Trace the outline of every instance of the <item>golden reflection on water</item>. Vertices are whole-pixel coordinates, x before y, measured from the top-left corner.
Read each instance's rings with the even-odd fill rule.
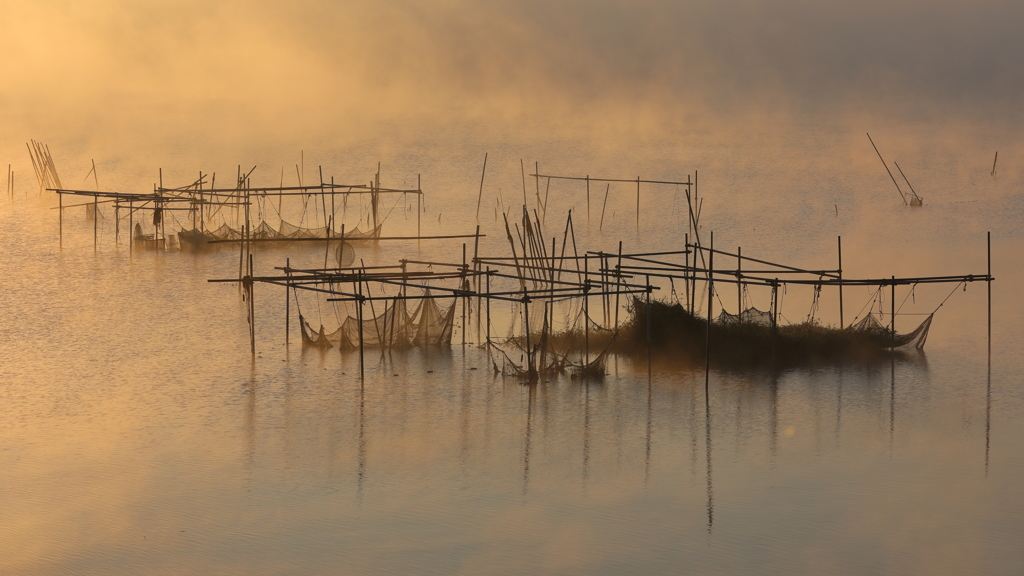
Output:
[[[367,356],[367,379],[359,381],[357,357],[285,345],[281,291],[257,288],[257,359],[249,359],[245,312],[235,287],[205,282],[237,270],[238,254],[131,253],[113,243],[112,221],[100,221],[100,242],[93,253],[92,224],[68,211],[63,252],[55,249],[56,226],[48,197],[4,203],[0,223],[9,247],[3,254],[0,418],[0,573],[338,572],[537,573],[947,572],[1006,571],[1021,564],[1013,544],[1022,531],[1019,491],[1022,398],[1012,381],[1022,364],[1017,300],[1020,206],[1019,177],[971,184],[970,177],[953,174],[961,190],[933,193],[922,211],[878,209],[892,191],[859,192],[864,180],[859,152],[847,168],[830,173],[828,203],[810,195],[824,177],[789,158],[777,166],[749,151],[732,158],[749,171],[737,176],[719,162],[700,172],[708,227],[745,254],[810,266],[835,259],[835,236],[844,236],[844,266],[851,276],[984,272],[984,230],[994,229],[994,363],[987,368],[983,290],[960,292],[938,311],[925,356],[889,362],[768,372],[712,372],[706,396],[702,369],[663,358],[613,358],[605,381],[580,383],[561,378],[530,387],[492,376],[485,353],[473,347]],[[579,218],[578,242],[592,248],[678,247],[683,223],[675,190],[643,190],[642,234],[636,232],[632,193],[612,196],[603,230]],[[463,166],[439,168],[428,194],[425,233],[462,232],[476,221],[458,208],[475,200],[478,160],[474,149]],[[459,259],[462,245],[386,243],[358,254],[369,264],[395,262],[398,258]],[[493,155],[487,198],[514,197],[521,186],[518,160]],[[568,157],[551,147],[551,170],[582,173],[615,163],[590,149]],[[584,204],[582,188],[554,189],[546,232],[558,231],[567,210]],[[323,261],[321,251],[257,252],[256,268]],[[794,288],[786,293],[782,312],[795,322],[806,315],[810,295]],[[948,292],[919,286],[906,311],[930,311]],[[504,232],[484,218],[482,253],[504,251]],[[870,297],[870,291],[846,291],[848,320]],[[938,191],[950,169],[939,164],[920,186]],[[660,152],[668,178],[684,174],[672,152]],[[828,299],[820,312],[824,322],[838,321],[837,305]],[[415,228],[414,218],[390,223],[399,235]],[[415,179],[411,170],[397,165],[387,177]],[[965,188],[988,201],[965,201]]]

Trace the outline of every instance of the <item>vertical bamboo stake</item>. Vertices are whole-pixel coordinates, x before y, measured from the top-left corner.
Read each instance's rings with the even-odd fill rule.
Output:
[[[742,315],[743,311],[742,304],[742,250],[740,246],[737,249],[737,301],[738,305],[737,310],[737,319],[739,323],[742,323]]]
[[[688,233],[684,233],[685,260],[684,279],[685,303],[687,312],[694,314],[690,303],[690,278],[691,274],[690,267],[690,253],[688,237]]]
[[[485,289],[487,294],[486,303],[486,342],[489,351],[490,341],[490,330],[491,326],[490,315],[490,300],[491,302],[490,293],[490,269],[489,265],[486,269],[485,284]]]
[[[464,296],[461,298],[462,302],[462,314],[461,337],[463,348],[466,343],[466,332],[467,328],[466,319],[466,309],[467,297]],[[460,277],[460,289],[464,289],[467,269],[466,254],[466,243],[463,243],[462,258],[462,273]]]
[[[98,196],[94,196],[93,214],[94,226],[94,254],[98,248]]]
[[[527,197],[526,187],[525,182],[525,170],[523,161],[521,158],[521,167],[522,185],[524,197],[524,211],[528,204]]]
[[[638,231],[639,231],[640,202],[640,178],[638,175],[637,180],[637,186],[636,209],[636,223]]]
[[[286,345],[289,344],[290,330],[290,296],[289,292],[290,288],[290,282],[286,281],[286,288],[285,292],[286,300]],[[290,258],[287,258],[285,271],[287,276],[290,278]]]
[[[843,294],[842,267],[841,235],[838,238],[838,274],[839,302],[840,324],[840,329],[845,329],[844,317]]]
[[[526,354],[528,367],[527,370],[527,375],[530,382],[534,382],[535,376],[533,365],[530,330],[529,317],[529,303],[530,299],[528,293],[524,290],[523,298],[522,300],[524,308],[524,323],[526,339]]]
[[[988,357],[989,363],[991,366],[992,337],[991,288],[992,277],[991,276],[991,234],[990,230],[987,234],[987,275],[988,277],[986,282],[987,286],[987,313],[988,325],[987,329],[988,337]]]
[[[705,386],[705,397],[708,398],[710,366],[712,309],[713,293],[713,259],[714,253],[713,242],[714,238],[713,231],[710,234],[710,244],[711,248],[709,257],[708,272],[708,309],[706,331]]]
[[[589,364],[589,286],[588,255],[584,254],[584,274],[583,289],[584,295],[583,308],[585,332],[584,368]]]
[[[242,235],[243,234],[241,241],[239,243],[240,248],[239,263],[239,279],[241,280],[243,273],[243,266],[245,254],[245,243],[246,231],[247,225],[243,225]]]
[[[556,258],[555,254],[556,246],[556,238],[552,237],[550,280],[550,289],[551,287],[550,298],[546,304],[546,305],[549,310],[545,327],[548,334],[552,334],[553,328],[554,310],[555,302],[554,302]]]
[[[893,349],[895,349],[895,336],[896,334],[895,327],[895,278],[896,277],[892,276],[891,295],[891,333]]]
[[[546,215],[546,202],[542,202],[539,193],[539,162],[535,162],[535,171],[534,175],[535,179],[535,191],[537,198],[538,202],[541,206],[542,215]]]
[[[476,323],[476,341],[479,345],[481,336],[480,325],[481,318],[480,309],[481,309],[480,284],[478,253],[479,246],[480,228],[479,223],[476,228],[474,240],[474,255],[473,257],[475,290],[477,294]]]
[[[588,221],[588,228],[590,223],[590,187],[589,174],[586,177],[586,190]]]
[[[249,257],[249,273],[248,284],[250,316],[250,327],[251,349],[252,356],[255,358],[256,354],[255,345],[255,316],[254,297],[253,264],[253,256],[250,252]]]
[[[364,362],[363,310],[363,304],[364,300],[362,292],[362,271],[357,272],[358,284],[358,305],[357,309],[359,332],[359,347],[360,369],[360,376],[361,382],[365,377]]]
[[[62,235],[63,221],[62,194],[58,193],[59,205],[58,210],[59,208],[59,248],[62,249]]]
[[[598,254],[599,276],[600,288],[602,293],[600,298],[601,302],[602,320],[602,326],[605,327],[608,325],[608,298],[606,292],[606,273],[605,271],[607,267],[606,258],[603,253]]]
[[[620,239],[618,249],[618,262],[616,268],[616,276],[617,280],[616,284],[615,305],[615,330],[617,334],[619,326],[620,295],[621,287],[621,271],[622,249],[622,242]]]
[[[650,297],[652,289],[650,282],[650,276],[646,276],[646,299],[647,341],[648,363],[648,367],[649,383],[651,378],[652,368],[652,358],[651,354],[652,342],[651,304]]]
[[[773,363],[774,363],[776,356],[777,332],[778,312],[778,278],[775,279],[772,285],[772,353]]]

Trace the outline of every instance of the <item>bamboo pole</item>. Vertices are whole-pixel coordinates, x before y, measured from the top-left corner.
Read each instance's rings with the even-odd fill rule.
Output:
[[[544,218],[546,223],[546,209],[548,205],[549,192],[551,179],[547,177],[546,182],[546,187],[544,203],[545,208],[544,211]]]
[[[893,281],[891,285],[891,334],[893,349],[895,348],[895,337],[896,333],[895,324],[895,288],[896,284],[895,282],[895,278],[893,275],[892,279]]]
[[[838,273],[839,305],[840,325],[840,329],[845,329],[844,317],[843,294],[842,269],[842,260],[841,239],[841,235],[838,238]]]
[[[461,300],[462,304],[462,315],[461,334],[462,346],[465,347],[466,343],[466,333],[467,329],[466,318],[466,306],[468,298],[464,296]],[[462,275],[460,278],[460,289],[464,287],[465,279],[466,278],[465,274],[467,270],[466,251],[466,243],[463,243],[462,248]]]
[[[359,279],[357,293],[358,293],[358,303],[357,310],[359,330],[359,355],[360,377],[361,381],[365,379],[364,341],[363,330],[363,304],[364,300],[362,292],[362,287],[361,272],[357,272],[357,273]]]
[[[523,160],[520,160],[521,166],[522,186],[524,198],[524,209],[528,204],[526,188],[525,181],[525,170]]]
[[[486,169],[487,159],[488,155],[485,151],[485,155],[482,172],[478,196],[478,204],[476,214],[476,219],[479,224],[479,213],[482,200],[482,194]]]
[[[606,193],[604,199],[599,227],[599,231],[603,231],[603,221],[606,209],[607,201],[610,189],[610,183],[606,185]]]
[[[652,334],[651,311],[651,303],[650,298],[651,292],[650,277],[646,276],[646,283],[647,287],[646,294],[646,322],[648,362],[648,369],[649,383],[652,373]]]
[[[987,326],[988,350],[988,361],[991,366],[992,340],[992,316],[991,293],[991,284],[992,280],[991,271],[991,232],[987,231],[987,242]]]
[[[706,346],[705,369],[705,397],[708,398],[710,367],[711,340],[712,305],[713,299],[713,259],[714,253],[713,246],[714,236],[712,231],[710,235],[710,241],[712,250],[709,257],[708,280],[708,309],[706,329]]]
[[[772,353],[773,363],[774,363],[776,355],[778,328],[778,279],[776,278],[773,283],[772,288]]]
[[[737,247],[737,301],[738,305],[737,310],[737,318],[738,322],[742,323],[742,315],[743,311],[742,304],[742,291],[743,285],[741,281],[742,279],[742,255],[741,247]]]
[[[584,273],[583,290],[584,294],[583,307],[585,334],[584,367],[589,364],[589,296],[590,282],[588,268],[589,256],[584,254]]]
[[[639,231],[640,202],[640,177],[638,176],[636,180],[637,185],[636,208],[636,223],[638,231]]]
[[[913,196],[916,201],[918,206],[922,205],[923,201],[921,197],[917,195],[912,185],[896,162],[894,160],[894,165],[896,166],[902,177],[905,181],[910,189]]]
[[[898,184],[888,167],[870,136],[869,132],[867,135],[869,139],[879,158],[895,186],[898,192],[903,200],[906,206],[907,202],[905,195],[900,188]]]
[[[254,289],[255,283],[252,279],[254,275],[253,256],[250,252],[249,257],[249,275],[248,284],[250,316],[250,328],[251,350],[252,355],[255,359],[256,354],[255,345],[255,319],[254,294]]]
[[[684,246],[686,246],[684,276],[683,278],[684,284],[686,310],[692,315],[694,313],[690,299],[690,278],[691,274],[690,269],[690,254],[688,237],[688,233],[684,233]]]
[[[619,327],[619,321],[620,299],[619,291],[621,290],[622,278],[621,270],[622,258],[622,242],[620,239],[618,249],[618,260],[616,274],[617,280],[616,284],[615,307],[615,331],[617,334]]]
[[[587,206],[588,226],[589,228],[590,220],[590,179],[588,174],[586,177],[586,192]]]
[[[478,259],[479,251],[479,223],[476,228],[476,236],[474,240],[474,253],[473,257],[474,267],[474,278],[475,290],[478,294],[476,302],[477,303],[476,312],[476,343],[480,344],[481,329],[480,331],[481,316],[480,311],[481,307],[480,286],[481,282],[479,274],[480,263]]]
[[[290,332],[290,300],[289,287],[286,283],[285,289],[286,303],[286,320],[285,324],[286,338],[286,345],[289,344]],[[290,269],[290,258],[286,258],[286,275],[290,278],[291,274]]]
[[[539,176],[536,175],[539,173],[539,162],[535,162],[535,192],[537,197],[538,202],[541,206],[542,215],[542,219],[546,222],[546,214],[547,204],[546,197],[543,202],[539,194]]]
[[[530,299],[528,293],[524,291],[522,301],[524,308],[524,322],[526,341],[526,354],[528,367],[527,370],[527,376],[530,382],[535,381],[536,377],[533,365],[531,341],[529,318],[529,303]]]
[[[488,296],[486,299],[486,344],[489,351],[490,343],[490,331],[491,327],[490,314],[490,305],[491,301],[490,294],[490,274],[491,270],[489,266],[486,268],[487,274],[485,278],[485,289]]]

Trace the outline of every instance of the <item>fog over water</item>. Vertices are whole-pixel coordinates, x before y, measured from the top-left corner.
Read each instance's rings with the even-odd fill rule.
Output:
[[[15,172],[14,197],[0,202],[0,574],[623,574],[866,574],[1021,573],[1024,530],[1024,395],[1021,391],[1024,254],[1024,67],[1024,3],[1004,1],[590,1],[204,2],[178,1],[21,2],[4,8],[0,29],[0,161]],[[924,355],[898,361],[745,372],[712,370],[706,405],[703,372],[665,359],[614,358],[600,384],[558,378],[530,387],[492,374],[487,354],[475,345],[370,356],[363,385],[355,355],[302,349],[294,323],[286,346],[283,291],[256,287],[257,359],[250,359],[245,307],[234,285],[206,282],[237,275],[239,253],[132,252],[116,242],[113,212],[105,208],[95,230],[81,208],[65,210],[60,248],[55,193],[39,194],[25,142],[46,142],[65,187],[148,193],[159,180],[176,187],[215,172],[219,186],[250,169],[256,186],[325,181],[368,183],[380,165],[383,186],[424,187],[423,234],[472,234],[485,152],[489,157],[481,202],[481,254],[507,255],[500,212],[546,191],[529,173],[700,181],[702,235],[714,230],[716,247],[798,266],[833,268],[842,236],[844,277],[985,274],[987,232],[992,237],[992,362],[988,363],[985,285],[920,287],[898,293],[901,333],[937,309]],[[673,186],[643,186],[637,215],[635,185],[611,184],[603,226],[598,223],[604,186],[593,188],[589,218],[584,185],[553,181],[544,232],[558,237],[571,208],[581,249],[679,250],[687,223],[684,191]],[[357,247],[366,265],[394,264],[401,258],[460,261],[461,240]],[[322,246],[256,250],[258,274],[282,265],[323,263]],[[905,207],[865,134],[926,200],[922,208]],[[416,232],[415,204],[388,199],[385,235]],[[801,322],[809,313],[811,289],[789,286],[780,305],[785,321]],[[872,288],[846,290],[846,322],[869,306]],[[337,321],[327,302],[305,299],[303,312],[328,324]],[[837,295],[823,293],[819,320],[838,323]],[[364,201],[346,205],[347,226],[367,219]],[[750,304],[767,309],[769,294],[751,289]],[[732,286],[713,305],[736,306]],[[655,297],[670,298],[673,285],[660,285]]]

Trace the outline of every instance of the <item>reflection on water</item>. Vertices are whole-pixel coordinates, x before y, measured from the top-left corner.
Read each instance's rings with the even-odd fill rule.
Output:
[[[285,344],[281,293],[257,293],[257,359],[250,359],[246,314],[235,287],[205,282],[237,267],[238,254],[131,253],[101,243],[93,255],[91,224],[69,219],[64,252],[54,254],[48,208],[17,205],[0,219],[6,238],[20,238],[0,258],[7,272],[0,300],[4,330],[0,337],[0,573],[9,574],[84,573],[338,573],[550,574],[693,573],[1011,573],[1024,564],[1015,544],[1024,533],[1024,502],[1018,493],[1024,453],[1019,338],[1009,326],[1021,318],[1020,305],[996,293],[997,322],[992,363],[987,363],[978,294],[958,294],[938,315],[927,354],[799,370],[730,372],[675,366],[670,359],[612,357],[604,380],[580,382],[558,377],[531,387],[493,375],[486,351],[472,346],[366,354],[366,380],[360,379],[358,356]],[[381,246],[372,257],[387,262],[421,248]],[[964,256],[946,243],[930,249],[923,259]],[[257,255],[257,267],[278,266],[283,255]],[[420,257],[446,258],[424,245]]]

